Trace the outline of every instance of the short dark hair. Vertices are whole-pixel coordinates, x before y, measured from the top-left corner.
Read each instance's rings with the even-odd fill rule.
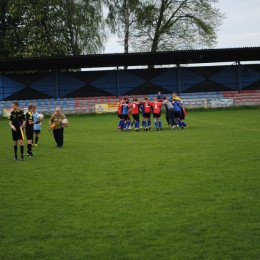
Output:
[[[19,106],[18,102],[16,101],[14,101],[11,103],[17,106]]]

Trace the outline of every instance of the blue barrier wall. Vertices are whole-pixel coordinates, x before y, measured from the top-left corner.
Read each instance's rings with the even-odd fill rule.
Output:
[[[203,67],[176,67],[172,68],[146,69],[93,71],[71,72],[66,73],[62,72],[23,74],[0,74],[0,100],[18,100],[22,99],[57,98],[73,97],[96,96],[113,96],[143,94],[153,94],[159,91],[166,94],[174,92],[183,93],[220,91],[245,90],[249,90],[260,89],[260,64],[250,65],[211,66]]]

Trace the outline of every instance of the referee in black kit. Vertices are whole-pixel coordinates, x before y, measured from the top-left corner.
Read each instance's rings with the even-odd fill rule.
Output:
[[[25,126],[26,120],[25,116],[23,112],[19,107],[18,102],[12,102],[12,106],[13,110],[10,115],[8,119],[9,120],[9,124],[12,130],[12,136],[14,143],[14,160],[17,160],[17,150],[18,139],[20,144],[21,160],[24,161],[24,145],[23,138],[24,140],[23,131],[23,127]]]

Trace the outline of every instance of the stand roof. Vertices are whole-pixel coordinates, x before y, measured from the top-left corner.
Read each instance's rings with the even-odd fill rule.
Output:
[[[7,72],[29,70],[49,70],[70,69],[83,68],[106,67],[136,66],[157,65],[183,64],[204,63],[232,62],[245,61],[260,61],[260,47],[244,47],[242,48],[210,49],[190,50],[169,51],[155,52],[145,52],[131,53],[97,54],[74,56],[52,57],[29,58],[17,59],[8,59],[0,60],[0,71]]]

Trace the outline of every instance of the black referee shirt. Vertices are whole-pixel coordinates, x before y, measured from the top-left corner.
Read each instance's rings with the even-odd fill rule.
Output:
[[[13,110],[10,115],[8,119],[12,122],[12,124],[15,128],[19,128],[23,123],[23,120],[25,120],[25,116],[22,110]]]
[[[33,124],[29,124],[29,122],[34,122],[34,120],[33,115],[31,111],[28,111],[25,116],[26,118],[26,129],[33,129]]]

